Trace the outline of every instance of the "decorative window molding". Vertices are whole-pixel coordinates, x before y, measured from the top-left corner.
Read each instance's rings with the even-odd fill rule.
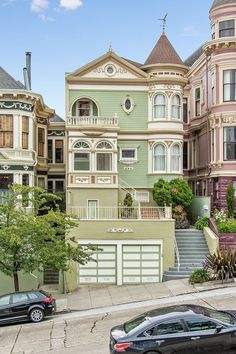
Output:
[[[134,100],[133,99],[133,98],[128,95],[123,99],[123,100],[121,105],[123,110],[128,114],[130,114],[134,109],[136,105]]]
[[[115,75],[117,71],[116,67],[112,64],[109,64],[105,66],[105,74],[110,77],[114,76]]]
[[[124,163],[125,164],[132,164],[137,162],[137,148],[127,147],[123,147],[121,148],[120,149],[120,162]]]
[[[153,165],[153,171],[155,172],[164,173],[162,172],[166,173],[167,169],[167,150],[166,146],[162,143],[160,142],[155,145],[153,152],[153,160],[154,158]]]
[[[167,107],[166,96],[162,93],[157,93],[155,97],[154,96],[153,107],[153,118],[154,120],[159,119],[166,119],[167,115]]]
[[[88,143],[84,141],[79,141],[75,143],[73,147],[75,149],[80,149],[82,150],[87,149],[85,150],[90,149],[90,147]]]
[[[96,146],[96,149],[103,150],[112,150],[113,148],[112,146],[109,142],[105,141],[101,141],[103,142],[99,142]]]

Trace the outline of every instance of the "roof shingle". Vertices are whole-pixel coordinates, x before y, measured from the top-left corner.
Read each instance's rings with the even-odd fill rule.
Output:
[[[183,61],[181,59],[172,45],[168,39],[164,31],[146,61],[144,65],[160,64],[164,63],[184,65]]]
[[[25,86],[19,81],[17,81],[1,67],[0,68],[0,89],[19,89],[24,90],[25,88]]]

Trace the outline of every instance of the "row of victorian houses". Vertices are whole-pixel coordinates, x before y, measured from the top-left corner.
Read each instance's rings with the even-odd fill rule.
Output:
[[[36,185],[53,192],[64,191],[66,196],[66,209],[81,225],[71,232],[81,244],[93,243],[102,247],[104,252],[94,255],[97,261],[78,268],[75,264],[61,279],[64,289],[71,290],[81,284],[119,284],[157,282],[162,280],[163,272],[174,264],[174,253],[175,233],[170,207],[158,208],[152,199],[152,186],[159,179],[187,178],[195,196],[208,197],[211,201],[211,209],[225,207],[226,188],[229,183],[236,184],[236,40],[235,32],[236,1],[228,0],[215,0],[210,10],[211,38],[183,62],[163,32],[146,61],[141,63],[119,56],[110,50],[102,56],[71,73],[66,73],[66,84],[65,121],[57,116],[54,110],[47,107],[41,95],[31,91],[30,58],[27,53],[27,79],[24,86],[0,68],[0,191],[5,192],[9,184],[13,182],[31,186]],[[132,216],[127,215],[123,202],[127,192],[131,193],[133,198]]]

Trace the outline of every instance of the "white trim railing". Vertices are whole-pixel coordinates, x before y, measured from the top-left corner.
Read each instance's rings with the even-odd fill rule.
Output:
[[[180,270],[180,256],[178,247],[176,239],[174,241],[175,254],[177,259],[177,261],[178,273]]]
[[[127,207],[123,206],[115,207],[90,207],[92,208],[84,207],[69,206],[67,209],[67,213],[71,215],[73,218],[83,220],[117,220],[121,219],[138,220],[168,220],[172,219],[171,207]]]
[[[68,116],[67,123],[67,125],[72,126],[86,126],[84,127],[91,126],[95,126],[104,127],[102,126],[109,127],[117,127],[118,125],[118,117],[116,116],[112,117],[96,116]]]

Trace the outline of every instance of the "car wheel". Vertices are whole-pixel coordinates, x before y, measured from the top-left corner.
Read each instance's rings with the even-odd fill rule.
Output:
[[[29,316],[31,321],[34,322],[41,322],[44,318],[44,311],[42,309],[38,308],[35,308],[30,311],[30,315]]]

